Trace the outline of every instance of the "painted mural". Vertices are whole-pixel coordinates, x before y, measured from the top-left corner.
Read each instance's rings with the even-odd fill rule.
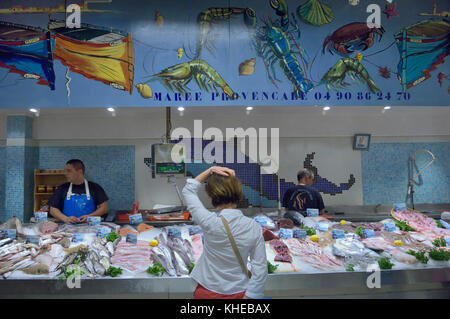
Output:
[[[448,106],[450,90],[448,56],[450,52],[450,2],[443,0],[295,0],[243,0],[191,1],[99,0],[74,2],[59,0],[2,0],[0,6],[0,108],[171,106],[347,105],[383,105]],[[66,10],[72,3],[80,7],[79,24],[72,28],[74,9]],[[379,8],[380,23],[370,22],[370,17],[375,11],[367,11],[373,4]]]

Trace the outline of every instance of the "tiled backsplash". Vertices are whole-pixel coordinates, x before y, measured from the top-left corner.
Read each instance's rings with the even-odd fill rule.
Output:
[[[364,205],[388,204],[398,202],[405,202],[409,179],[408,170],[410,157],[417,150],[429,150],[435,155],[436,159],[433,164],[426,169],[421,176],[422,184],[414,186],[414,203],[450,203],[450,143],[442,142],[440,143],[383,143],[371,144],[369,151],[362,152],[363,201]],[[414,170],[414,175],[425,166],[431,159],[430,155],[423,152],[418,152],[415,157],[417,169]],[[419,181],[419,177],[414,180]]]
[[[98,183],[105,191],[109,198],[108,205],[109,209],[131,209],[135,196],[135,149],[134,145],[129,145],[125,146],[94,146],[40,147],[39,156],[39,169],[63,169],[68,160],[76,158],[81,160],[85,163],[86,171],[85,176],[90,181]]]

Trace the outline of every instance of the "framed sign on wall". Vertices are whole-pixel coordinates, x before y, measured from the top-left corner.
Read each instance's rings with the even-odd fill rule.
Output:
[[[355,150],[367,150],[369,149],[371,134],[356,134],[354,135],[353,148]]]

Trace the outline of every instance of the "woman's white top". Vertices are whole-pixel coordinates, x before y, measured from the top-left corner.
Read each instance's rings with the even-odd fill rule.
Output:
[[[206,209],[198,197],[197,193],[202,184],[194,179],[188,179],[182,192],[188,209],[196,223],[202,228],[204,239],[203,253],[191,273],[191,277],[198,283],[207,289],[220,294],[230,295],[246,291],[246,297],[257,299],[264,297],[264,287],[268,273],[264,239],[263,239],[261,226],[252,219],[245,216],[239,209],[224,209],[220,213],[228,223],[244,263],[250,258],[252,276],[249,280],[244,273],[233,250],[224,226],[220,218],[217,214]]]

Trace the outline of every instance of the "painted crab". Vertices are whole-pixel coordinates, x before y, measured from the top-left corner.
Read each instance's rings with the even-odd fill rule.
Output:
[[[366,22],[355,22],[343,26],[335,31],[331,36],[327,36],[323,44],[323,53],[325,53],[326,47],[332,55],[333,51],[341,55],[347,56],[357,50],[363,51],[371,47],[374,43],[375,36],[378,35],[380,41],[385,30],[381,25],[373,28],[369,28]]]

